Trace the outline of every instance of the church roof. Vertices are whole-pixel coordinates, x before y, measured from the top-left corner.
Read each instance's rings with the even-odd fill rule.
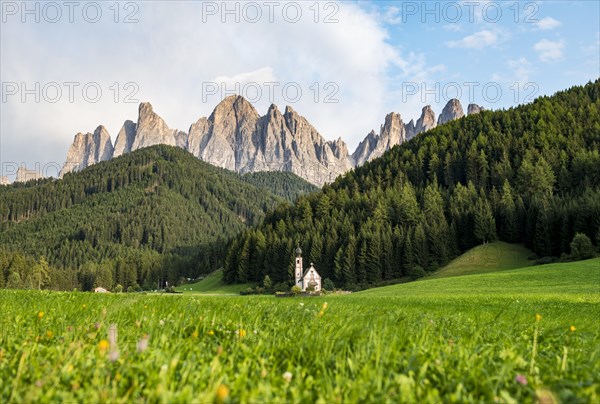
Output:
[[[298,246],[295,251],[296,253],[296,255],[301,255],[302,253],[302,251],[299,245]]]
[[[305,270],[302,276],[303,279],[307,274],[308,274],[310,270],[314,270],[315,274],[320,277],[320,276],[313,263],[311,263],[309,267]]]

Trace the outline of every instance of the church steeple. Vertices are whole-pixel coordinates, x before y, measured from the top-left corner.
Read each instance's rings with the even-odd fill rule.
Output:
[[[302,251],[299,245],[299,243],[295,251],[296,252],[295,265],[295,285],[299,286],[301,289],[302,287],[303,268],[302,261]]]

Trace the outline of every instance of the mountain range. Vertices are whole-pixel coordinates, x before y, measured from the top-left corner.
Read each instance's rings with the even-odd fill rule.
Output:
[[[68,173],[81,170],[93,164],[126,154],[141,148],[162,144],[180,147],[203,161],[241,174],[268,171],[280,171],[293,173],[316,185],[332,182],[336,177],[381,155],[386,151],[420,133],[465,115],[459,100],[451,99],[437,118],[430,106],[423,107],[420,119],[405,124],[398,113],[388,113],[378,133],[371,131],[351,155],[344,140],[328,141],[302,116],[288,105],[282,113],[274,103],[262,117],[250,102],[240,96],[230,96],[221,101],[208,118],[201,118],[191,125],[187,132],[171,128],[154,110],[151,103],[140,103],[137,121],[125,121],[113,145],[110,135],[104,126],[98,126],[93,133],[78,133],[69,149],[60,177]],[[470,115],[484,109],[471,103],[467,108]]]

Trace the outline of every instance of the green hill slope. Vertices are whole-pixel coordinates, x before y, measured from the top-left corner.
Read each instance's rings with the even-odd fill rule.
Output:
[[[228,239],[250,226],[260,223],[266,211],[286,200],[269,191],[269,182],[278,190],[290,179],[285,195],[293,196],[306,190],[306,184],[293,176],[265,173],[263,184],[256,186],[255,181],[205,163],[181,149],[165,146],[155,146],[89,167],[81,172],[66,175],[62,180],[45,180],[0,188],[0,249],[12,252],[0,261],[0,287],[6,285],[11,274],[18,273],[20,280],[12,282],[18,287],[31,285],[32,270],[19,259],[15,265],[14,253],[37,257],[45,256],[53,268],[65,269],[52,274],[47,286],[63,289],[78,287],[90,288],[103,271],[102,286],[110,288],[118,283],[125,287],[144,284],[153,285],[165,280],[172,284],[178,282],[180,277],[194,277],[223,265],[224,252]],[[79,273],[74,281],[73,271]]]
[[[511,244],[503,242],[495,242],[481,245],[469,250],[453,260],[444,267],[431,275],[431,277],[446,277],[482,273],[493,272],[524,267],[532,265],[532,261],[527,261],[532,253],[529,249],[519,244]]]
[[[239,292],[256,285],[251,283],[245,284],[239,284],[229,285],[224,282],[223,277],[223,270],[220,269],[210,274],[200,281],[192,284],[186,284],[176,288],[178,291],[186,293],[200,293],[224,295],[231,294],[239,294]]]
[[[559,301],[563,299],[572,301],[593,300],[600,304],[600,258],[582,261],[542,265],[496,272],[438,279],[426,279],[416,282],[371,289],[356,294],[362,296],[379,296],[423,299],[433,304],[446,300],[462,299],[466,305],[470,299],[478,298],[481,302],[482,298],[511,298],[518,299],[519,295],[528,299],[534,297]]]

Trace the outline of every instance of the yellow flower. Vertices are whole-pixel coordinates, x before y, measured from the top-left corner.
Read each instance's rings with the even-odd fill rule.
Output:
[[[214,331],[213,330],[209,330],[208,333],[208,335],[214,335]]]
[[[246,330],[242,329],[241,328],[238,332],[240,338],[241,338],[245,337],[247,333]]]
[[[196,337],[197,339],[199,334],[197,330],[196,329],[192,334],[192,338],[196,339]]]
[[[54,336],[52,331],[50,330],[49,329],[46,333],[46,337],[49,339],[53,338],[53,336]]]
[[[542,318],[543,317],[539,314],[536,314],[535,318],[538,323]]]
[[[82,308],[84,309],[88,306],[86,304],[82,304]]]
[[[216,394],[215,402],[221,404],[225,402],[229,395],[229,389],[226,385],[222,384],[218,387]]]
[[[576,327],[572,325],[570,327],[570,331],[572,332],[576,331]]]
[[[100,341],[98,345],[98,349],[102,352],[104,352],[108,350],[110,346],[110,344],[108,340],[103,339],[103,340]]]
[[[39,311],[37,315],[38,319],[40,319],[41,320],[44,316],[44,312],[40,311]]]

